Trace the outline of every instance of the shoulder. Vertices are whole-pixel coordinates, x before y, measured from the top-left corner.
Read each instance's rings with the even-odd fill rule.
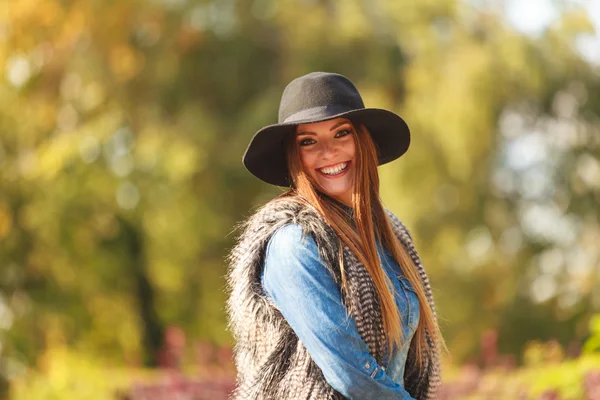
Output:
[[[296,223],[289,223],[278,228],[270,237],[267,244],[266,253],[267,256],[276,256],[285,255],[289,257],[301,257],[317,253],[317,245],[313,238],[304,230],[300,224]]]
[[[255,209],[245,218],[236,224],[233,230],[237,237],[236,241],[238,244],[244,242],[258,243],[262,246],[278,229],[288,224],[296,222],[297,216],[303,205],[298,202],[288,198],[281,199],[276,198]],[[245,248],[247,246],[241,245]]]
[[[406,226],[404,224],[393,212],[386,208],[385,207],[385,212],[388,217],[390,223],[395,234],[400,237],[404,241],[412,242],[412,237]]]
[[[291,196],[289,197],[279,197],[271,200],[259,208],[248,218],[237,227],[244,234],[241,236],[254,236],[269,237],[275,232],[287,225],[299,225],[290,230],[296,230],[295,235],[299,234],[298,230],[301,226],[301,231],[306,235],[310,235],[320,244],[321,238],[327,237],[331,237],[332,231],[320,214],[313,206]],[[286,236],[295,233],[288,231],[289,227],[280,234]]]
[[[292,197],[278,197],[271,200],[254,210],[250,216],[240,225],[244,228],[252,230],[263,227],[271,227],[270,233],[284,225],[291,223],[297,223],[302,216],[309,214],[314,215],[317,211],[312,207]]]
[[[324,279],[332,278],[338,284],[341,278],[337,255],[338,245],[336,241],[318,234],[309,227],[300,223],[289,223],[277,229],[271,236],[268,241],[265,252],[264,274],[269,275],[277,275],[283,278],[301,278],[310,281],[317,276]]]
[[[390,210],[386,208],[384,208],[385,213],[388,217],[391,223],[396,224],[402,225],[402,223],[398,217]]]
[[[329,274],[319,255],[318,248],[313,238],[304,231],[300,225],[291,223],[281,227],[275,231],[269,239],[265,253],[263,276],[263,286],[267,293],[274,297],[278,294],[283,295],[282,291],[297,291],[301,293],[307,288],[315,284],[315,280],[327,279]],[[289,296],[289,293],[284,296]]]

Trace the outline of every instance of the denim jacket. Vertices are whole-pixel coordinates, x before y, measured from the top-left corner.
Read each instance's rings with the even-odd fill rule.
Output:
[[[393,285],[396,303],[400,313],[404,340],[400,349],[394,349],[389,365],[385,368],[379,365],[371,355],[367,346],[358,333],[353,318],[347,314],[347,309],[342,303],[339,288],[321,263],[315,241],[309,236],[303,235],[301,226],[294,224],[289,224],[280,228],[271,236],[266,249],[264,268],[261,283],[268,297],[276,306],[304,345],[330,385],[347,398],[364,400],[375,399],[413,399],[404,388],[403,376],[408,349],[419,321],[419,304],[418,299],[409,281],[403,275],[400,268],[391,255],[377,243],[380,260]]]

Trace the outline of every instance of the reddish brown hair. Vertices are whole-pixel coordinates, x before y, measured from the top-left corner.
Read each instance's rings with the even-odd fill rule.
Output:
[[[379,299],[388,348],[400,347],[404,339],[401,327],[401,318],[395,302],[390,280],[380,265],[376,244],[376,239],[390,252],[415,290],[420,304],[420,319],[415,335],[417,346],[417,358],[420,365],[423,361],[424,350],[428,347],[426,331],[445,348],[445,344],[432,310],[429,304],[419,275],[410,255],[395,236],[379,196],[379,179],[376,147],[367,129],[362,125],[353,124],[352,133],[356,142],[355,162],[355,172],[351,206],[354,210],[355,228],[344,216],[344,210],[327,196],[321,194],[310,176],[303,170],[298,145],[294,133],[286,143],[286,155],[293,184],[281,197],[293,197],[299,201],[308,203],[317,209],[343,242],[356,256],[372,277]],[[347,291],[342,257],[340,257],[340,266],[342,273],[342,291]]]

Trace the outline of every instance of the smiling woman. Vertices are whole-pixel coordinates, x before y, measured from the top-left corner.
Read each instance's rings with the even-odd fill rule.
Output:
[[[243,157],[244,164],[251,173],[267,183],[288,187],[287,191],[265,205],[246,221],[238,241],[229,258],[228,283],[230,291],[228,310],[231,329],[237,342],[235,349],[238,383],[232,399],[434,399],[439,382],[439,350],[445,346],[437,324],[430,284],[407,230],[394,214],[384,208],[379,197],[379,179],[377,166],[398,158],[408,149],[410,133],[403,119],[391,111],[365,107],[357,90],[347,78],[339,74],[315,72],[296,79],[285,88],[280,104],[279,123],[265,127],[255,134]]]
[[[296,142],[303,170],[309,175],[321,191],[350,206],[354,176],[352,172],[352,166],[355,155],[355,142],[354,129],[349,119],[342,118],[307,124],[299,124],[296,129]]]

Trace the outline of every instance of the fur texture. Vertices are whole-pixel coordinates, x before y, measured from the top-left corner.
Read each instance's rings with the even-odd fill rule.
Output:
[[[260,400],[315,399],[337,400],[345,398],[329,385],[305,348],[276,307],[266,296],[261,285],[261,275],[267,242],[276,229],[288,224],[300,224],[305,235],[310,235],[316,242],[321,258],[337,284],[341,287],[341,275],[338,263],[340,241],[335,233],[313,207],[284,198],[271,201],[256,212],[242,227],[242,232],[236,245],[230,254],[227,278],[230,294],[227,306],[230,328],[236,340],[234,351],[238,374],[236,388],[231,399],[238,400]],[[342,294],[342,300],[355,320],[360,335],[367,344],[373,357],[382,365],[386,347],[382,320],[377,293],[369,274],[347,246],[343,246],[342,250],[348,288],[347,292]],[[414,344],[409,350],[405,371],[405,389],[417,400],[433,400],[440,381],[438,345],[427,335],[429,346],[426,353],[426,368],[417,368]],[[401,222],[391,212],[387,211],[395,233],[407,250],[418,269],[430,306],[434,309],[433,299],[429,282],[408,232]]]

